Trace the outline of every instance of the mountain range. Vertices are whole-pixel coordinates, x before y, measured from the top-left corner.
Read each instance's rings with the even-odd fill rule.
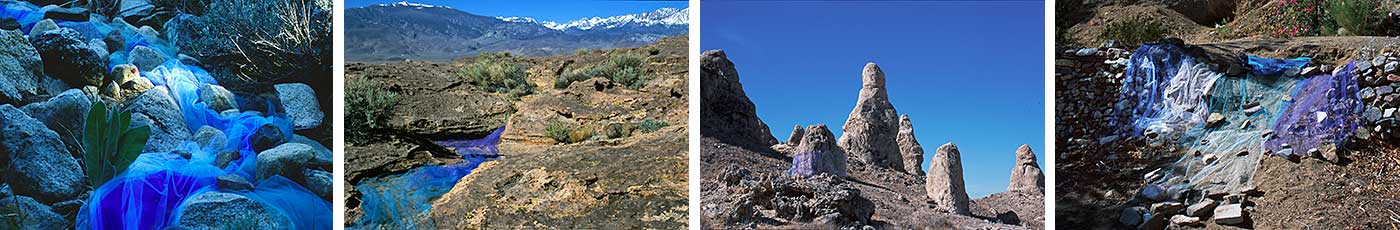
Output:
[[[605,49],[643,46],[663,37],[686,34],[688,30],[689,9],[663,8],[651,12],[605,17],[594,17],[565,22],[542,21],[527,17],[509,16],[485,16],[473,14],[450,7],[407,2],[398,2],[346,9],[346,59],[351,62],[384,62],[404,60],[446,61],[460,57],[475,55],[482,52],[497,52],[506,51],[516,55],[533,56],[545,56],[571,53],[579,49]]]

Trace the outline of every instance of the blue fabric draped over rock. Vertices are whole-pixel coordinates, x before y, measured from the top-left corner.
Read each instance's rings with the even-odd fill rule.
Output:
[[[1296,68],[1301,68],[1308,64],[1312,59],[1307,57],[1302,57],[1291,59],[1278,59],[1258,57],[1251,55],[1247,57],[1248,64],[1251,68],[1251,74],[1263,76],[1266,75],[1280,75],[1286,70]]]
[[[1273,153],[1279,155],[1305,155],[1309,150],[1328,143],[1341,147],[1341,143],[1358,128],[1360,120],[1358,112],[1362,104],[1358,92],[1356,68],[1353,63],[1349,63],[1334,74],[1321,74],[1308,78],[1298,85],[1291,96],[1295,99],[1287,107],[1284,113],[1273,124],[1274,134],[1263,145]]]
[[[354,226],[374,229],[380,228],[399,229],[432,229],[433,225],[427,215],[431,208],[432,201],[449,191],[463,177],[469,174],[483,162],[499,156],[497,146],[504,130],[503,126],[484,138],[478,139],[435,141],[440,146],[453,148],[465,161],[456,164],[423,166],[401,174],[367,179],[356,185],[357,190],[362,193],[360,206],[365,214]]]
[[[1142,136],[1149,133],[1174,139],[1184,131],[1195,126],[1205,119],[1207,103],[1203,98],[1209,91],[1217,79],[1222,78],[1222,74],[1212,71],[1203,63],[1198,63],[1196,58],[1185,53],[1181,47],[1168,44],[1147,44],[1139,47],[1128,60],[1118,102],[1109,121],[1111,127],[1118,127],[1117,135]]]

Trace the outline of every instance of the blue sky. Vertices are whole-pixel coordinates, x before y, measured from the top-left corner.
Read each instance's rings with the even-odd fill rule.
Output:
[[[488,16],[515,16],[530,17],[540,20],[560,22],[565,22],[590,17],[604,17],[653,11],[660,8],[688,8],[688,3],[684,1],[597,1],[575,0],[533,0],[529,1],[515,0],[418,0],[410,2],[444,6],[449,6],[473,14]],[[385,3],[399,2],[399,0],[346,0],[347,7],[352,8]]]
[[[861,84],[862,67],[873,60],[885,71],[890,100],[901,114],[910,114],[917,138],[926,152],[924,169],[938,146],[952,141],[960,148],[969,196],[976,198],[1004,191],[1009,182],[1015,151],[1021,144],[1030,144],[1044,169],[1044,1],[843,2],[796,1],[765,2],[704,1],[701,5],[701,46],[703,50],[723,49],[736,66],[746,93],[758,108],[758,113],[779,140],[785,140],[794,125],[827,124],[839,136],[841,127],[854,106]]]

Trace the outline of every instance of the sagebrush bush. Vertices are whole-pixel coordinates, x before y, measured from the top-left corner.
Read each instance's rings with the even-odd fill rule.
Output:
[[[479,55],[473,63],[464,67],[459,71],[459,75],[468,79],[474,85],[481,89],[491,92],[506,94],[512,97],[518,97],[527,95],[533,92],[533,87],[527,80],[528,75],[523,65],[515,63],[509,53],[502,52],[500,53],[483,53]]]
[[[546,125],[545,131],[546,135],[560,144],[569,144],[582,142],[594,136],[594,131],[595,130],[580,126],[570,126],[572,125],[557,120],[551,121]]]
[[[1108,23],[1100,37],[1107,40],[1115,40],[1125,45],[1134,46],[1157,40],[1163,37],[1167,31],[1164,25],[1158,21],[1142,17],[1129,17],[1122,20],[1115,21]]]
[[[638,126],[638,130],[643,133],[651,133],[659,130],[669,125],[669,124],[663,121],[656,120],[652,119],[646,119]]]
[[[566,143],[570,140],[569,135],[571,132],[571,128],[562,122],[558,121],[551,121],[546,125],[545,132],[547,136],[559,143]]]
[[[585,55],[589,54],[589,50],[586,48],[579,48],[573,53],[576,55]]]
[[[588,79],[596,77],[601,77],[609,79],[614,83],[624,86],[631,89],[639,89],[644,86],[650,79],[649,72],[646,67],[645,58],[641,55],[629,53],[623,53],[610,55],[607,61],[599,65],[589,67],[575,70],[562,75],[558,79],[555,84],[555,88],[565,88],[574,82]]]
[[[351,78],[346,82],[345,103],[347,138],[351,143],[369,143],[373,130],[385,128],[390,114],[395,106],[399,101],[399,94],[383,89],[378,82],[359,78]]]
[[[234,85],[249,84],[255,85],[287,82],[291,79],[304,78],[318,79],[330,76],[332,61],[331,10],[326,0],[214,0],[205,8],[203,16],[192,19],[200,22],[184,23],[201,27],[189,28],[193,34],[187,36],[188,41],[170,41],[179,46],[181,52],[200,59],[202,64],[215,68],[212,72],[223,82],[230,82]]]
[[[1327,4],[1327,13],[1330,17],[1331,21],[1336,26],[1331,33],[1338,35],[1379,35],[1377,27],[1382,20],[1386,17],[1386,12],[1382,11],[1380,7],[1380,2],[1375,0],[1333,0]],[[1338,33],[1344,28],[1345,34]]]

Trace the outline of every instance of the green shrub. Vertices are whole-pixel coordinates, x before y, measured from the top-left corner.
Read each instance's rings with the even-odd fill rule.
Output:
[[[530,94],[534,88],[528,83],[525,67],[512,61],[511,55],[505,52],[497,53],[481,53],[473,63],[468,65],[459,71],[459,75],[468,79],[471,83],[479,88],[492,92],[506,94],[514,98]]]
[[[585,68],[575,70],[565,74],[561,75],[555,84],[555,88],[565,88],[574,82],[588,79],[596,77],[601,77],[609,79],[614,83],[624,86],[631,89],[639,89],[645,85],[650,79],[649,72],[646,67],[645,59],[641,55],[628,53],[610,55],[607,61],[602,64]]]
[[[589,54],[589,50],[586,48],[579,48],[573,53],[576,55],[585,55]]]
[[[651,119],[646,119],[639,125],[638,129],[643,133],[651,133],[656,131],[669,125],[668,123],[662,121]]]
[[[563,144],[577,143],[582,142],[590,138],[594,135],[594,130],[583,127],[576,127],[557,120],[556,121],[552,121],[547,124],[545,130],[546,135],[558,143]]]
[[[123,171],[137,159],[151,134],[151,127],[144,125],[130,128],[131,112],[113,108],[109,109],[105,102],[95,99],[84,122],[84,140],[83,144],[84,152],[85,172],[91,187],[98,187]]]
[[[1100,37],[1107,40],[1115,40],[1125,45],[1130,47],[1157,40],[1163,37],[1167,30],[1161,22],[1143,17],[1130,17],[1122,20],[1114,21],[1107,24]]]
[[[1386,13],[1381,10],[1379,1],[1373,0],[1334,0],[1328,3],[1327,12],[1331,20],[1328,26],[1335,25],[1337,28],[1327,28],[1334,31],[1327,31],[1332,34],[1343,35],[1378,35],[1377,31],[1377,27],[1381,21],[1385,18]],[[1338,34],[1343,27],[1347,31],[1346,34]]]
[[[353,78],[347,81],[345,104],[346,118],[345,122],[348,128],[347,139],[353,143],[364,143],[369,142],[373,130],[386,127],[387,120],[394,107],[399,101],[398,94],[390,91],[384,90],[377,82],[359,78]]]
[[[189,36],[171,41],[178,46],[182,54],[188,54],[215,68],[210,70],[224,85],[267,84],[271,82],[284,82],[288,79],[303,78],[317,79],[331,76],[332,56],[331,10],[325,0],[212,0],[204,10],[203,15],[185,23],[189,34],[180,36]]]
[[[545,131],[547,136],[559,143],[568,143],[569,137],[570,132],[571,134],[571,128],[565,124],[561,122],[557,121],[552,121],[546,125]]]

